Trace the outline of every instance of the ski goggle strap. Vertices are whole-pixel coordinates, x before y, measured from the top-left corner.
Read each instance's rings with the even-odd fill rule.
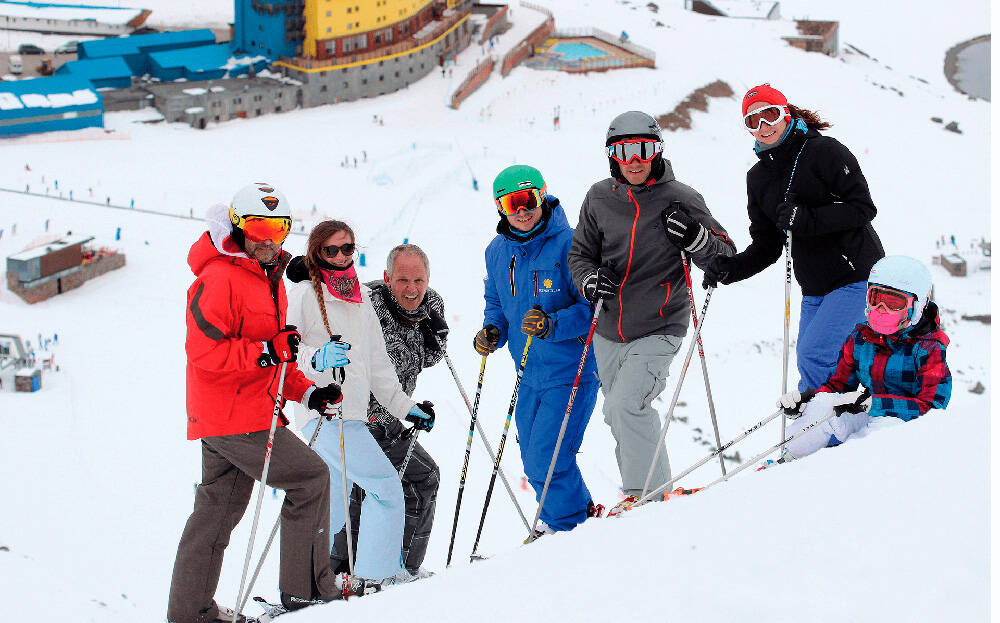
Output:
[[[495,200],[501,215],[510,216],[515,214],[521,209],[532,211],[540,207],[543,201],[544,188],[540,191],[535,188],[529,188],[518,190],[501,196]]]
[[[251,215],[238,217],[231,208],[230,213],[230,219],[234,226],[242,230],[246,238],[254,242],[262,242],[269,239],[276,244],[282,244],[290,232],[291,226],[291,217],[272,217]]]
[[[636,159],[642,162],[649,162],[658,154],[662,153],[663,146],[661,141],[649,139],[625,139],[627,140],[618,141],[607,146],[607,155],[621,164],[627,164]]]
[[[868,290],[867,297],[867,301],[869,308],[874,309],[881,305],[887,312],[902,312],[912,307],[914,301],[914,297],[908,293],[878,285],[871,285]]]
[[[791,115],[785,106],[769,105],[748,113],[743,118],[746,128],[751,131],[758,131],[764,123],[773,126],[779,123],[782,119],[789,120]]]

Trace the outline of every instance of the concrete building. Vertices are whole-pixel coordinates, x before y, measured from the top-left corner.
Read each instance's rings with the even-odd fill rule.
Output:
[[[29,303],[35,303],[81,286],[85,281],[125,265],[125,255],[109,249],[93,249],[83,246],[94,237],[67,235],[7,257],[7,279],[8,289]]]
[[[208,123],[224,121],[236,118],[254,117],[293,109],[302,105],[302,91],[300,86],[268,78],[255,77],[213,80],[194,83],[189,82],[149,84],[144,88],[154,95],[154,104],[167,121],[187,123],[203,130]]]
[[[101,36],[116,36],[127,35],[143,25],[150,14],[150,10],[135,8],[103,6],[89,6],[78,4],[66,4],[32,1],[12,1],[0,0],[0,29],[38,32],[43,33]]]

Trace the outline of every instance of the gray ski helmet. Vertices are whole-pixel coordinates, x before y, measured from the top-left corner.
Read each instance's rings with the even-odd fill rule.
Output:
[[[628,137],[647,137],[662,141],[662,135],[661,130],[656,119],[645,113],[638,111],[628,111],[617,116],[613,119],[608,128],[606,138],[606,147],[615,141]]]
[[[881,285],[908,293],[916,297],[910,318],[911,324],[915,324],[919,321],[929,299],[932,287],[932,277],[927,267],[920,261],[908,256],[897,255],[883,257],[873,266],[868,280],[869,284]]]

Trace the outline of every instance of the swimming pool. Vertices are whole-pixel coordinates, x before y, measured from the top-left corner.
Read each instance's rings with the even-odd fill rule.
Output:
[[[568,42],[566,43],[557,43],[551,48],[551,52],[559,54],[566,60],[580,60],[588,58],[599,58],[608,56],[607,52],[591,45],[579,42]]]

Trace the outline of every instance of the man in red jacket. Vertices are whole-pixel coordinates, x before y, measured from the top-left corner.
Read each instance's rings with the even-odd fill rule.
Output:
[[[285,325],[287,302],[282,276],[290,255],[280,248],[290,229],[291,217],[284,195],[266,184],[253,184],[238,192],[230,206],[214,206],[207,217],[209,228],[192,247],[187,258],[196,279],[188,290],[186,321],[188,439],[201,439],[203,476],[196,490],[194,507],[181,536],[171,581],[167,618],[172,623],[207,623],[233,620],[234,613],[213,601],[229,536],[248,506],[255,480],[260,480],[277,393],[280,363],[287,363],[282,398],[298,401],[323,413],[334,412],[341,397],[337,384],[317,389],[295,365],[299,336],[294,327]],[[283,414],[276,430],[266,484],[287,492],[281,513],[280,586],[282,601],[292,608],[338,597],[339,591],[329,565],[329,535],[330,475],[324,461],[286,427]]]

